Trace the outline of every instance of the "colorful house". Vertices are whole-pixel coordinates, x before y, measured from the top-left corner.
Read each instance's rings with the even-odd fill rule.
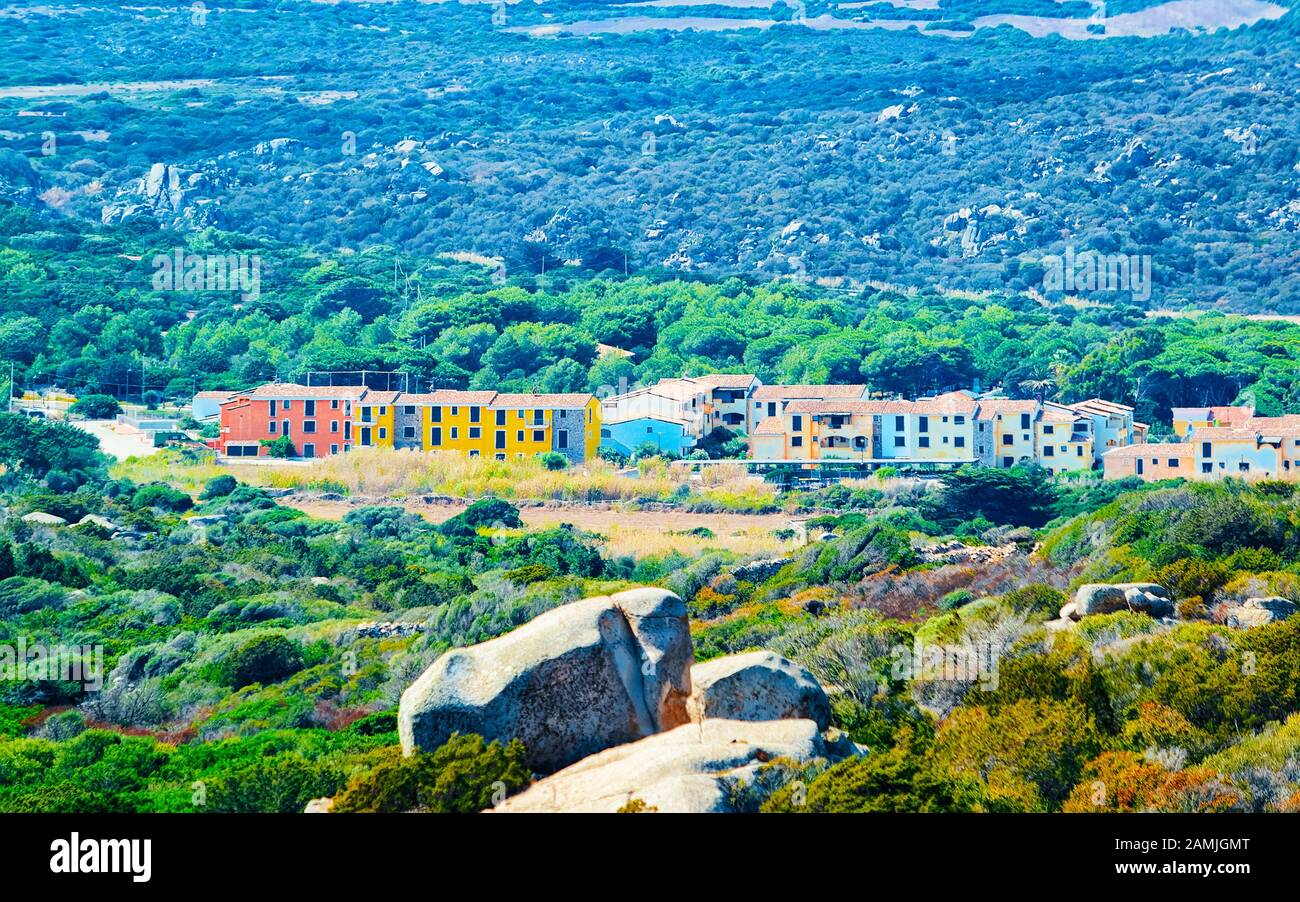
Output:
[[[347,452],[356,446],[451,452],[502,459],[555,451],[578,463],[595,457],[600,442],[600,404],[591,394],[504,394],[493,391],[438,391],[422,394],[372,391],[362,387],[314,387],[275,383],[236,396],[221,406],[221,435],[213,446],[228,456],[256,456],[270,453],[261,442],[286,435],[292,440],[297,457],[314,457]]]
[[[234,392],[229,400],[220,405],[220,432],[212,446],[227,456],[266,456],[270,451],[262,442],[285,438],[291,442],[298,457],[316,457],[345,452],[355,444],[354,424],[355,407],[367,393],[367,388],[355,386],[308,386],[290,383],[270,383],[247,392]]]
[[[1209,407],[1176,407],[1171,409],[1172,426],[1175,435],[1184,439],[1191,430],[1199,428],[1220,427],[1234,427],[1243,426],[1254,417],[1254,406],[1211,406]]]

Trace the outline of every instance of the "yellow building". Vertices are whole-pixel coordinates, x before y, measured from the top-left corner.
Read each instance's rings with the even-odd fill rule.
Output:
[[[382,392],[366,391],[361,400],[353,405],[354,415],[353,429],[357,447],[381,447],[392,448],[394,444],[394,422],[395,410],[394,403],[399,396],[397,392]]]
[[[578,463],[595,458],[600,443],[600,403],[592,394],[504,394],[491,391],[463,391],[442,390],[424,394],[402,394],[396,402],[404,411],[415,409],[418,413],[419,446],[422,450],[459,452],[471,457],[520,458],[555,451]]]
[[[1091,420],[1086,416],[1077,414],[1068,408],[1056,405],[1044,406],[1037,424],[1037,462],[1054,474],[1092,469],[1094,459],[1094,442],[1091,432]]]

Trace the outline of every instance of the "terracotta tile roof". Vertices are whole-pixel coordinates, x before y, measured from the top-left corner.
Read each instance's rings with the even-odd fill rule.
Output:
[[[489,405],[498,396],[496,391],[465,391],[444,389],[428,393],[403,393],[397,403],[401,404],[421,406],[445,406],[449,405],[480,406]]]
[[[234,396],[237,392],[227,391],[212,391],[199,391],[194,396],[195,399],[219,399],[223,400]]]
[[[267,383],[247,393],[234,393],[231,397],[248,397],[260,399],[360,399],[369,391],[363,386],[309,386],[293,383]]]
[[[1157,457],[1170,457],[1189,458],[1193,456],[1193,445],[1186,443],[1145,443],[1116,447],[1104,453],[1102,457],[1129,458],[1144,457],[1148,456]]]
[[[1218,422],[1228,425],[1243,425],[1254,416],[1254,408],[1247,406],[1212,406],[1206,407],[1171,408],[1171,417],[1176,420]]]
[[[495,399],[489,406],[496,408],[521,409],[576,409],[583,408],[595,397],[589,393],[536,394],[526,393],[506,394],[497,394]]]
[[[758,380],[751,374],[708,374],[694,377],[685,377],[690,380],[714,388],[731,388],[736,389],[747,388]]]
[[[862,399],[866,390],[866,385],[836,385],[796,384],[794,385],[764,385],[757,388],[752,397],[759,401],[770,401],[802,399]]]
[[[402,394],[396,391],[378,392],[371,391],[366,394],[363,400],[369,405],[392,405]]]
[[[1038,408],[1038,402],[1034,400],[986,399],[979,401],[978,417],[981,419],[990,420],[997,416],[1018,416],[1025,413],[1034,414]]]
[[[914,402],[914,413],[931,415],[936,414],[973,414],[978,406],[978,402],[971,396],[962,392],[949,392],[930,398],[922,398]]]
[[[754,429],[751,434],[754,435],[784,435],[786,431],[784,423],[780,417],[768,417],[761,421]]]

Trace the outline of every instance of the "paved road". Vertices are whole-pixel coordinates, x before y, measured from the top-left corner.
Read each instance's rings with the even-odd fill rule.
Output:
[[[71,422],[77,427],[99,439],[101,450],[119,460],[123,460],[129,457],[147,456],[153,454],[155,450],[151,436],[107,420],[89,420]]]

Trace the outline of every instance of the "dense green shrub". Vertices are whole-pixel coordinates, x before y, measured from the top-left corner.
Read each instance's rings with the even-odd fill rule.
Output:
[[[524,763],[526,750],[517,739],[503,746],[500,742],[485,743],[482,736],[454,734],[447,742],[431,753],[419,753],[403,758],[399,749],[392,749],[388,757],[368,774],[353,780],[335,800],[335,812],[403,812],[408,811],[472,813],[488,808],[508,795],[527,786],[531,775]]]

